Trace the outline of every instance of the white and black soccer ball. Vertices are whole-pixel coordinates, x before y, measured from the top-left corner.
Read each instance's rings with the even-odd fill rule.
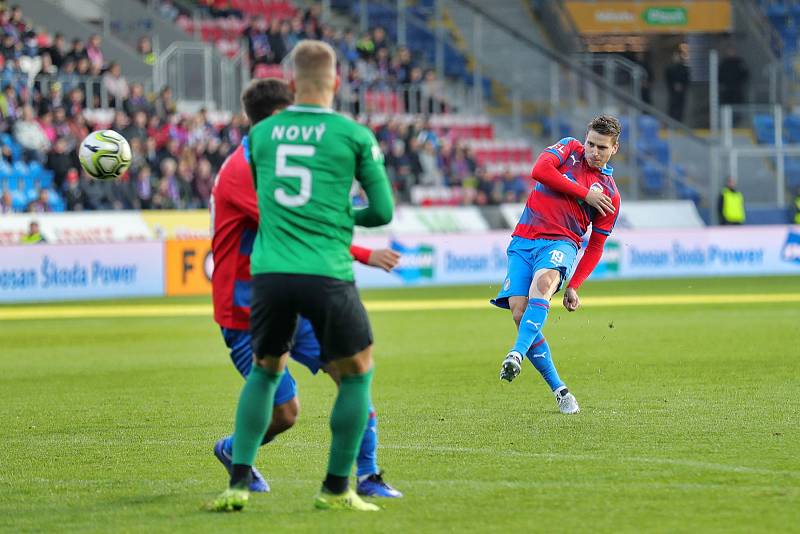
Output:
[[[79,160],[83,169],[94,178],[103,180],[114,179],[122,175],[130,165],[132,158],[130,145],[124,137],[115,131],[111,130],[99,130],[91,133],[81,142],[79,153]]]

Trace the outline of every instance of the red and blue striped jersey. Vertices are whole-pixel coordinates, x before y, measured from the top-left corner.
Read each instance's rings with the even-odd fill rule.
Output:
[[[601,169],[591,166],[584,157],[584,146],[575,138],[567,137],[544,150],[539,157],[531,177],[538,182],[530,195],[513,235],[531,239],[570,240],[580,249],[582,238],[591,223],[594,231],[608,236],[613,229],[619,213],[620,196],[612,176],[613,169],[607,165]],[[537,168],[541,165],[552,165],[560,173],[583,190],[596,189],[601,188],[604,193],[611,198],[615,209],[614,213],[601,215],[593,208],[576,196],[556,191],[543,183],[548,180],[537,178]]]
[[[213,187],[209,204],[211,214],[212,252],[214,263],[212,278],[212,291],[215,322],[225,328],[244,330],[249,329],[251,285],[250,256],[258,225],[259,216],[255,189],[249,164],[246,154],[246,139],[225,161],[219,171]]]

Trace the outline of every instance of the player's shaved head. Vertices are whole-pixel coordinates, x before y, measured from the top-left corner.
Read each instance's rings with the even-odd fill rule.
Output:
[[[292,53],[295,89],[297,93],[313,93],[320,94],[336,90],[336,54],[332,47],[323,41],[313,40],[303,40],[298,43]]]
[[[274,113],[292,104],[293,96],[288,84],[277,78],[253,79],[243,92],[241,98],[244,111],[252,126]]]
[[[614,144],[617,143],[622,130],[621,124],[617,118],[609,115],[600,115],[591,120],[588,125],[588,131],[594,131],[602,135],[611,137]]]

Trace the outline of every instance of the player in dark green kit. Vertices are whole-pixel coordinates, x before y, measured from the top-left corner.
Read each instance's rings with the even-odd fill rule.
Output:
[[[232,474],[229,488],[214,501],[213,510],[242,510],[249,497],[248,488],[252,465],[270,420],[275,391],[283,373],[299,313],[310,320],[320,344],[322,361],[330,362],[342,379],[330,419],[332,438],[327,474],[315,502],[316,508],[374,511],[380,508],[361,499],[347,484],[367,422],[372,376],[372,334],[369,321],[354,284],[350,248],[354,223],[366,227],[388,224],[393,216],[393,200],[380,149],[371,130],[331,110],[334,95],[338,87],[335,52],[328,44],[318,41],[301,41],[293,51],[295,105],[258,123],[250,131],[250,157],[258,198],[260,221],[251,259],[253,297],[251,311],[254,365],[240,396],[235,425]],[[358,211],[352,207],[350,193],[354,176],[369,198],[369,207]]]

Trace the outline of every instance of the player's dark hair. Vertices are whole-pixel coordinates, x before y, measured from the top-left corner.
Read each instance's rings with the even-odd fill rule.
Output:
[[[593,130],[602,135],[608,136],[612,137],[614,143],[616,144],[621,133],[622,129],[621,125],[618,119],[609,115],[600,115],[591,120],[588,125],[588,130]]]
[[[288,84],[277,78],[253,79],[243,92],[241,99],[243,108],[252,126],[270,116],[276,111],[292,104],[293,96]]]

